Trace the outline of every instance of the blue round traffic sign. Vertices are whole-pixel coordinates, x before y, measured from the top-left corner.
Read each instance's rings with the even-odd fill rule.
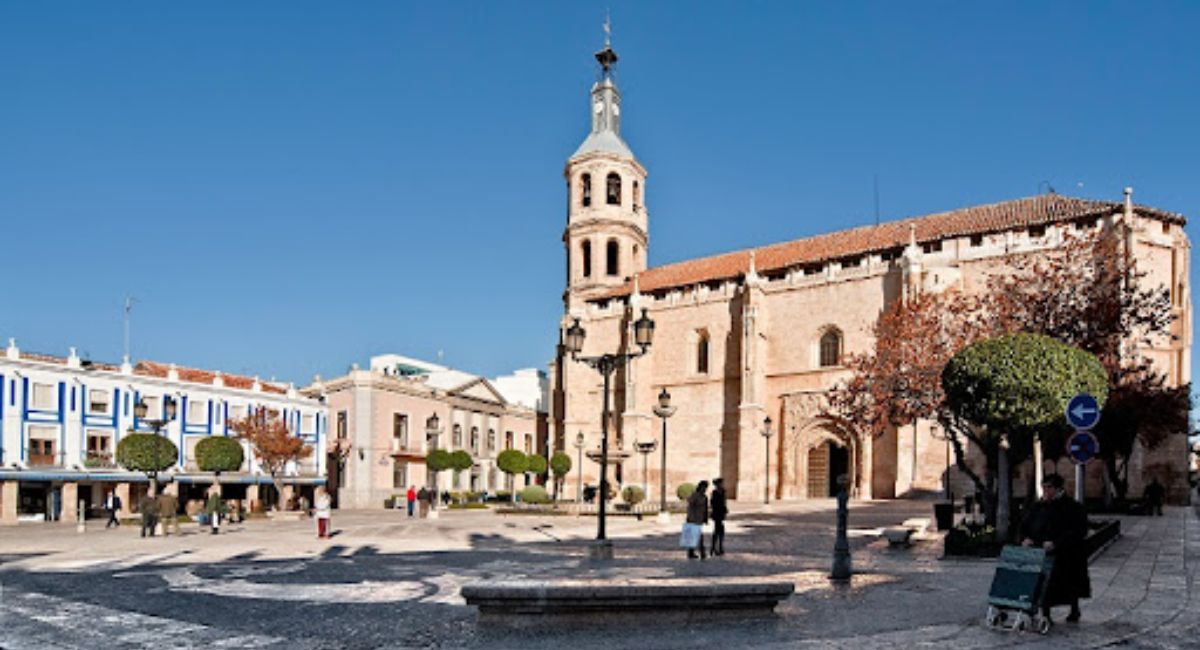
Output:
[[[1095,435],[1088,431],[1084,430],[1080,430],[1073,433],[1067,440],[1066,449],[1068,455],[1074,463],[1081,464],[1086,463],[1097,455],[1099,451],[1099,442]]]
[[[1066,407],[1066,419],[1071,426],[1078,430],[1089,430],[1095,427],[1100,418],[1100,408],[1096,399],[1089,394],[1081,393],[1071,398]]]

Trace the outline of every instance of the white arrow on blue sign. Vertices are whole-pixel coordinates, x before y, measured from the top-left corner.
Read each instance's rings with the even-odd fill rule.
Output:
[[[1076,430],[1089,430],[1095,427],[1100,418],[1100,408],[1096,399],[1088,394],[1082,393],[1075,396],[1068,402],[1066,410],[1066,418],[1069,424]]]

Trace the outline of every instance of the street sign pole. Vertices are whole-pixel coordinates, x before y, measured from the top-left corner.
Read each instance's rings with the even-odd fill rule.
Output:
[[[1075,464],[1075,500],[1081,504],[1084,502],[1085,489],[1085,469],[1086,465],[1083,463]]]
[[[1075,464],[1075,500],[1083,505],[1085,496],[1086,465],[1099,451],[1098,440],[1089,432],[1099,422],[1101,406],[1093,396],[1084,393],[1076,395],[1068,401],[1065,411],[1066,420],[1076,431],[1068,440],[1068,452]]]

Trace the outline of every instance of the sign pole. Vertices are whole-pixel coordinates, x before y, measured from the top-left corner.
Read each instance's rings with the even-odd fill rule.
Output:
[[[1086,465],[1083,463],[1075,464],[1075,499],[1078,503],[1083,504],[1085,495],[1085,469]]]

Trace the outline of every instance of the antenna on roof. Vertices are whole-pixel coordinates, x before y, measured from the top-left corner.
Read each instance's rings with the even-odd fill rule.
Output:
[[[876,173],[873,177],[874,203],[875,225],[879,226],[880,220],[880,204],[879,189],[878,174]]]
[[[131,360],[130,337],[130,330],[131,312],[133,304],[137,300],[133,297],[127,295],[125,299],[123,313],[124,341],[124,354],[123,361],[127,362]]]
[[[1046,189],[1046,192],[1050,194],[1056,194],[1055,188],[1051,185],[1049,181],[1044,180],[1039,183],[1037,193],[1040,194],[1042,193],[1042,189],[1043,185]]]

